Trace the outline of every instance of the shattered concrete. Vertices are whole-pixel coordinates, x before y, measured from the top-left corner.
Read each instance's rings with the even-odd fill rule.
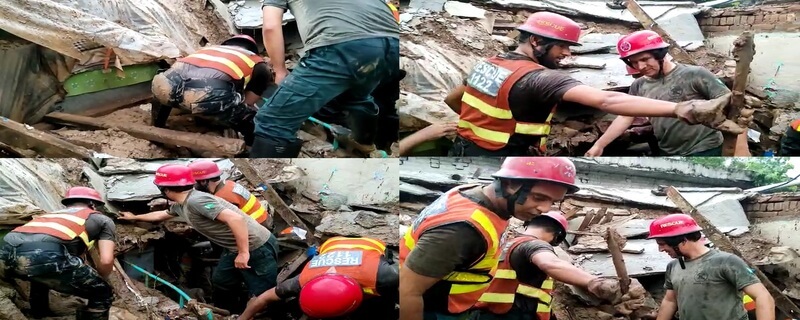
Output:
[[[316,230],[318,236],[366,236],[379,239],[391,246],[399,246],[399,240],[397,233],[399,226],[399,217],[395,214],[379,214],[374,212],[359,210],[360,211],[342,212],[331,212],[326,214],[322,219]]]

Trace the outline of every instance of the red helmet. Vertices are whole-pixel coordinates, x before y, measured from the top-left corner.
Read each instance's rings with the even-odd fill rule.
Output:
[[[649,230],[649,239],[671,237],[687,234],[694,232],[701,231],[702,229],[691,216],[684,214],[671,214],[654,220],[650,225]]]
[[[559,14],[544,11],[531,14],[524,23],[516,29],[522,31],[546,38],[567,42],[574,46],[580,46],[579,40],[581,33],[581,28],[576,22],[571,19]]]
[[[67,200],[74,199],[80,199],[91,200],[99,202],[104,204],[105,203],[102,197],[99,192],[94,189],[86,187],[79,186],[68,189],[64,197],[61,201],[62,204],[66,205]]]
[[[566,218],[560,211],[551,211],[543,214],[541,215],[544,216],[549,217],[555,220],[561,225],[565,232],[568,228],[568,222]]]
[[[576,169],[571,160],[563,157],[507,157],[497,172],[491,175],[496,178],[544,181],[554,182],[568,187],[568,193],[573,193],[578,191],[579,189],[575,184]]]
[[[360,306],[363,298],[362,287],[353,279],[347,276],[336,274],[324,274],[311,280],[302,287],[299,297],[299,303],[302,310],[305,314],[312,318],[327,318],[340,317],[348,314]]]
[[[258,48],[257,43],[252,37],[248,35],[241,34],[232,37],[222,42],[221,45],[240,45],[250,51],[254,53],[258,53]]]
[[[626,65],[626,71],[627,71],[626,75],[636,75],[641,73],[636,69],[630,66]]]
[[[216,163],[212,161],[205,160],[201,160],[190,163],[188,166],[191,170],[193,176],[195,180],[205,180],[215,178],[223,175]]]
[[[659,49],[668,48],[669,44],[663,41],[662,37],[656,32],[648,30],[641,30],[629,34],[619,39],[617,46],[617,50],[621,58],[624,59],[636,54],[647,51]]]
[[[195,180],[192,174],[192,170],[187,166],[176,164],[168,164],[157,168],[155,175],[154,184],[159,187],[172,187],[189,186],[195,184]]]

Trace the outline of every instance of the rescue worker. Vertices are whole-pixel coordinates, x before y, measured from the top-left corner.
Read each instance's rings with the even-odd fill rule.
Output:
[[[336,97],[348,108],[349,127],[355,150],[372,157],[382,157],[385,153],[376,149],[375,144],[379,110],[371,94],[381,81],[399,75],[399,26],[390,7],[384,1],[366,0],[353,0],[315,1],[263,0],[263,35],[266,50],[273,66],[278,89],[256,115],[255,141],[250,155],[259,158],[293,158],[298,156],[303,142],[295,136],[302,123]],[[290,10],[295,17],[306,52],[290,74],[285,64],[282,18],[285,10]]]
[[[775,301],[754,273],[742,259],[729,253],[706,247],[701,240],[701,228],[691,216],[684,214],[671,214],[654,220],[650,225],[648,239],[655,239],[660,250],[675,259],[667,265],[665,276],[665,285],[666,293],[659,309],[657,320],[670,320],[677,313],[682,320],[731,319],[743,320],[748,318],[743,302],[742,291],[755,300],[756,319],[775,319]]]
[[[379,240],[365,237],[360,238],[334,237],[324,242],[319,248],[318,254],[307,263],[299,275],[283,282],[259,296],[249,303],[247,308],[238,319],[243,320],[252,319],[258,312],[274,302],[299,297],[299,305],[303,312],[312,319],[327,319],[348,316],[349,319],[398,319],[397,311],[399,278],[398,267],[392,260],[386,257],[385,243]]]
[[[68,190],[61,202],[66,208],[52,213],[35,216],[30,222],[14,229],[3,238],[4,243],[0,251],[0,260],[3,264],[5,277],[22,279],[30,282],[30,298],[31,316],[35,318],[54,316],[49,307],[49,290],[53,290],[66,294],[81,297],[88,301],[86,306],[76,311],[76,320],[102,320],[109,319],[109,311],[113,301],[112,286],[104,279],[113,271],[116,230],[113,220],[100,212],[98,208],[104,204],[104,200],[96,190],[85,187],[73,187]],[[97,243],[100,261],[94,261],[96,270],[83,262],[82,256]]]
[[[236,182],[231,180],[221,181],[220,178],[222,172],[214,161],[206,160],[198,160],[187,165],[192,171],[193,176],[196,182],[195,189],[200,191],[209,193],[226,201],[237,206],[243,212],[248,215],[262,225],[269,229],[269,224],[272,212],[274,211],[269,205],[263,206],[255,196],[249,192],[247,188]]]
[[[779,156],[796,156],[800,155],[800,119],[797,119],[791,122],[780,142]]]
[[[268,229],[259,224],[234,205],[210,194],[194,189],[195,182],[191,169],[184,165],[168,164],[156,169],[154,183],[166,198],[174,202],[170,209],[139,215],[135,215],[129,212],[122,212],[120,218],[124,220],[153,222],[164,221],[179,215],[197,232],[224,249],[214,270],[211,279],[213,290],[212,297],[216,306],[234,312],[241,312],[245,303],[238,303],[238,290],[243,280],[249,292],[250,297],[257,296],[277,284],[277,259],[278,247],[277,240]]]
[[[731,93],[727,86],[712,73],[703,67],[676,63],[667,58],[669,46],[657,32],[643,29],[624,36],[618,42],[617,47],[620,57],[628,66],[638,70],[642,76],[630,85],[629,94],[631,95],[672,102],[678,102],[697,99],[713,100]],[[667,155],[694,156],[722,156],[723,135],[720,131],[701,125],[692,125],[671,117],[649,117],[661,152]],[[621,135],[630,127],[634,120],[633,116],[618,116],[608,129],[585,155],[590,156],[600,156],[606,146]],[[743,134],[746,140],[746,129]]]
[[[254,127],[253,119],[258,109],[256,105],[267,86],[273,82],[272,73],[264,59],[258,55],[258,47],[254,39],[247,35],[237,35],[223,42],[218,46],[209,46],[178,60],[166,71],[155,76],[152,82],[152,124],[157,127],[165,127],[172,108],[177,108],[213,120],[219,124],[232,128],[243,135],[245,141],[248,146],[252,144]]]
[[[750,320],[755,320],[756,318],[755,309],[756,311],[756,305],[754,300],[747,294],[743,293],[742,302]],[[714,247],[713,243],[709,240],[702,234],[700,242],[704,244],[707,247],[713,249]]]
[[[565,217],[558,211],[551,211],[526,222],[524,232],[504,244],[498,269],[488,289],[480,298],[476,308],[481,309],[481,315],[475,320],[508,319],[532,319],[531,315],[536,314],[538,320],[548,320],[551,315],[552,292],[554,288],[554,280],[573,285],[585,289],[600,299],[615,302],[622,297],[618,280],[596,277],[556,256],[554,246],[558,246],[567,236],[568,223]]]
[[[597,89],[583,84],[565,73],[556,71],[561,60],[570,55],[569,47],[579,45],[580,25],[565,16],[548,12],[537,12],[530,15],[525,23],[517,28],[520,32],[519,45],[514,51],[501,54],[478,63],[472,70],[463,83],[450,92],[445,101],[459,116],[458,136],[449,154],[453,156],[507,156],[546,153],[546,139],[550,132],[550,122],[556,110],[557,105],[563,102],[572,102],[599,109],[612,114],[631,116],[676,117],[690,123],[701,123],[720,130],[738,133],[744,132],[753,114],[737,119],[738,123],[724,118],[721,111],[729,102],[729,95],[711,101],[695,100],[676,103],[645,98]]]
[[[424,209],[406,232],[400,244],[401,279],[400,292],[401,320],[433,319],[461,319],[470,315],[473,306],[487,289],[501,253],[501,244],[509,219],[513,216],[523,221],[527,221],[551,209],[554,202],[561,201],[566,194],[575,192],[579,189],[575,184],[575,166],[569,159],[552,157],[508,157],[503,162],[500,169],[492,175],[495,179],[491,186],[463,185],[450,190]]]

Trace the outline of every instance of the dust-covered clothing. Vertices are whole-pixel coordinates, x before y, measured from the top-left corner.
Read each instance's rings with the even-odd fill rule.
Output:
[[[518,121],[532,123],[544,123],[554,107],[562,101],[565,92],[583,83],[569,76],[565,71],[546,69],[533,70],[513,84],[508,97],[508,103],[514,119]],[[486,150],[459,136],[451,152],[450,156],[477,156],[481,155],[490,156],[510,156],[527,155],[529,146],[538,145],[540,137],[536,137],[517,134],[513,134],[504,148],[494,151]],[[508,52],[497,56],[502,59],[515,60],[533,60],[529,57],[516,52]],[[466,79],[462,84],[467,85]]]
[[[268,241],[259,247],[249,251],[250,256],[248,261],[249,269],[239,269],[234,266],[237,253],[225,248],[220,257],[219,262],[213,271],[211,279],[213,290],[212,296],[216,306],[238,313],[244,310],[239,296],[242,281],[248,289],[248,298],[258,296],[267,290],[276,286],[277,282],[279,248],[277,238],[271,234]]]
[[[81,237],[77,237],[71,240],[63,240],[53,236],[45,234],[38,234],[15,232],[11,231],[4,238],[5,243],[14,246],[18,246],[24,243],[47,242],[62,244],[66,247],[69,253],[76,256],[82,255],[87,248]],[[84,225],[89,241],[104,240],[116,241],[116,227],[113,220],[104,214],[98,212],[88,216]],[[55,214],[72,213],[85,209],[83,208],[68,208],[52,212]]]
[[[755,274],[742,259],[732,254],[713,249],[701,256],[694,259],[685,261],[686,269],[681,269],[678,260],[673,260],[668,264],[665,275],[665,289],[674,290],[678,308],[678,314],[681,320],[746,320],[748,317],[743,305],[742,290],[746,287],[760,282]]]
[[[263,5],[291,11],[297,22],[297,27],[305,50],[310,51],[315,48],[356,40],[370,38],[392,37],[399,39],[399,26],[390,8],[383,1],[369,0],[333,0],[321,1],[299,0],[262,0]]]
[[[717,98],[731,92],[715,75],[703,67],[677,64],[675,68],[662,78],[656,79],[645,77],[638,78],[631,85],[629,94],[657,100],[679,102],[697,99],[708,100]],[[650,119],[661,150],[668,155],[674,155],[687,156],[720,147],[723,140],[722,133],[718,131],[701,124],[693,125],[688,124],[677,118],[651,117]]]
[[[185,219],[190,226],[199,233],[207,237],[209,240],[234,253],[238,252],[234,235],[229,226],[224,222],[217,220],[218,215],[226,208],[244,217],[247,225],[248,237],[248,246],[251,251],[263,246],[271,236],[271,232],[263,226],[247,215],[234,205],[226,201],[207,193],[196,190],[190,190],[184,203],[179,203],[173,204],[167,212],[173,216],[179,216]]]

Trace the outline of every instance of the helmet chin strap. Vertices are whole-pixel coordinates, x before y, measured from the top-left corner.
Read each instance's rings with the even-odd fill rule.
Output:
[[[515,204],[524,204],[529,193],[533,185],[533,183],[529,181],[522,182],[521,187],[515,192],[513,194],[506,191],[501,180],[497,179],[494,183],[495,196],[506,199],[506,212],[510,215],[508,216],[513,216],[515,211]]]
[[[529,42],[532,47],[534,56],[539,63],[544,66],[553,69],[558,68],[558,65],[546,59],[547,54],[553,46],[555,46],[556,42],[545,39],[539,39],[541,40],[536,40],[537,42],[535,46],[532,42]],[[541,46],[542,50],[537,49]]]
[[[676,251],[677,258],[679,262],[681,269],[686,269],[685,265],[684,256],[680,250],[677,245],[671,246],[675,253]]]

